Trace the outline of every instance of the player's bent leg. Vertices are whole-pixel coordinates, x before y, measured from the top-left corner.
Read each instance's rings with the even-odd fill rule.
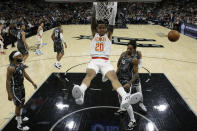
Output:
[[[129,102],[129,96],[125,91],[121,84],[120,83],[114,70],[113,71],[109,71],[105,74],[106,76],[111,82],[114,89],[115,90],[117,91],[120,96],[121,96],[122,100],[120,104],[120,108],[123,109],[123,108],[125,109],[130,105]]]
[[[139,103],[139,107],[145,112],[147,112],[147,109],[143,103],[143,96],[142,92],[141,83],[140,82],[136,85],[136,89],[138,93],[139,91],[142,95],[142,97]]]
[[[75,99],[76,104],[81,105],[84,103],[84,97],[86,89],[88,88],[92,79],[96,76],[96,72],[92,69],[87,69],[85,78],[83,80],[81,85],[79,86],[80,85],[75,85],[72,91],[72,94]]]
[[[25,62],[29,55],[29,53],[25,54],[23,56],[23,61]]]
[[[84,84],[88,87],[90,86],[90,83],[92,79],[96,76],[96,71],[93,69],[87,68],[86,73],[86,75],[82,82]]]
[[[116,90],[120,87],[122,87],[121,83],[120,83],[114,70],[110,70],[112,71],[109,71],[104,75],[111,81],[112,85],[113,89],[114,87],[114,90]]]
[[[106,73],[106,77],[111,81],[113,87],[119,94],[122,98],[122,100],[121,105],[120,103],[121,108],[129,108],[127,107],[131,104],[135,104],[141,100],[142,94],[139,92],[131,95],[126,93],[124,89],[119,81],[115,72],[116,71],[110,71]]]
[[[30,120],[28,118],[22,119],[21,113],[23,105],[24,104],[17,104],[15,110],[16,116],[15,120],[16,118],[17,124],[17,129],[24,131],[26,131],[30,129],[28,126],[23,125],[24,120],[28,120],[26,119]]]

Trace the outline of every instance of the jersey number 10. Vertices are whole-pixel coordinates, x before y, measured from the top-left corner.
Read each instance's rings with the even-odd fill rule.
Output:
[[[102,43],[96,43],[95,51],[99,51],[100,52],[104,51],[104,44]]]

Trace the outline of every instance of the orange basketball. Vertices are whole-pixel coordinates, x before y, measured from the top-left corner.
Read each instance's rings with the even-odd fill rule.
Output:
[[[174,30],[173,30],[169,32],[168,35],[168,39],[172,42],[177,42],[175,41],[179,40],[180,36],[179,32]]]

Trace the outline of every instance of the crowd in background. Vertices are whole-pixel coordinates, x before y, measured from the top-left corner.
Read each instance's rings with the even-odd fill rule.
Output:
[[[7,45],[11,43],[13,47],[16,40],[14,32],[17,28],[17,23],[25,23],[26,27],[27,36],[35,35],[40,22],[44,22],[45,26],[45,30],[51,29],[51,28],[55,27],[57,22],[64,24],[89,24],[91,21],[92,3],[48,3],[41,0],[36,1],[30,0],[21,0],[17,1],[11,0],[2,0],[0,3],[0,23],[4,24],[2,31],[2,35],[4,38],[5,49]],[[162,2],[156,3],[119,3],[118,6],[117,24],[120,19],[127,24],[159,24],[166,27],[173,29],[179,30],[180,24],[184,22],[193,24],[197,24],[197,1],[193,0],[163,0]]]

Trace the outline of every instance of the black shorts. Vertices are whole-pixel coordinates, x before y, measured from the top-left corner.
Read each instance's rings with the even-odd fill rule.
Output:
[[[12,86],[11,88],[13,97],[13,101],[16,106],[17,106],[24,103],[25,101],[25,89],[23,85],[19,86],[15,87],[17,86]]]
[[[17,46],[19,52],[23,55],[29,54],[28,53],[28,51],[26,47],[24,46]]]
[[[54,43],[54,52],[60,53],[64,53],[64,48],[62,43]]]

